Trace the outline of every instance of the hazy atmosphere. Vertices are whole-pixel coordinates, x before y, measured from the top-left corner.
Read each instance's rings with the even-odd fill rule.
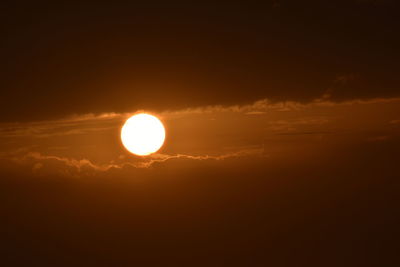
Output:
[[[400,262],[398,258],[398,206],[400,202],[399,161],[400,141],[399,4],[395,1],[340,0],[332,1],[292,1],[276,0],[257,3],[235,1],[227,3],[216,2],[88,3],[3,2],[0,6],[1,43],[0,86],[0,202],[1,266],[333,266],[397,266]],[[145,113],[159,119],[165,131],[160,148],[143,155],[134,154],[124,142],[120,131],[130,117]],[[133,141],[140,146],[155,136],[153,132],[148,132]]]

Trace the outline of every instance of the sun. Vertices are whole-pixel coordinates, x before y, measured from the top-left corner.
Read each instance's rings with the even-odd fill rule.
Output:
[[[145,156],[153,153],[158,151],[164,143],[165,139],[165,129],[161,121],[156,117],[152,115],[141,113],[142,114],[137,114],[131,117],[126,121],[121,130],[121,139],[124,146],[127,150],[136,155]]]

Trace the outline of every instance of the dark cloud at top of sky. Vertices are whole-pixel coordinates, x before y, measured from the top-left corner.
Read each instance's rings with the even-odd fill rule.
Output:
[[[237,104],[248,103],[260,99],[308,101],[321,96],[328,90],[332,99],[341,100],[345,99],[395,96],[399,94],[398,55],[399,39],[397,32],[398,24],[398,2],[388,1],[378,5],[363,1],[278,1],[266,1],[262,4],[238,2],[221,3],[169,2],[158,1],[150,3],[63,3],[17,2],[1,4],[1,79],[0,84],[2,101],[0,121],[38,120],[61,117],[74,113],[131,111],[140,108],[162,110],[213,104]],[[356,76],[347,83],[337,83],[337,77]]]

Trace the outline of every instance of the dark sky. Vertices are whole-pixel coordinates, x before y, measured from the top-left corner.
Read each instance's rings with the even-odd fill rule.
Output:
[[[0,266],[127,266],[294,267],[335,267],[400,266],[398,254],[400,186],[399,156],[400,144],[399,2],[392,0],[275,1],[261,2],[152,1],[125,3],[115,1],[86,3],[80,2],[1,1],[0,10]],[[137,112],[147,112],[157,116],[166,126],[166,142],[158,152],[146,157],[131,155],[121,144],[120,131],[126,119]]]
[[[94,3],[49,3],[15,1],[11,4],[2,2],[1,14],[2,39],[1,46],[1,89],[3,102],[0,120],[5,121],[22,121],[56,118],[78,113],[129,111],[139,108],[151,108],[156,110],[171,109],[203,105],[249,103],[260,99],[309,101],[328,92],[334,100],[398,96],[399,69],[398,1],[364,1],[348,0],[344,1],[265,1],[258,3],[232,1],[228,2],[147,2],[126,4],[114,2]]]

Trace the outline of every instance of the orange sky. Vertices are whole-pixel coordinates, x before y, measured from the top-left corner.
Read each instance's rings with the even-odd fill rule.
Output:
[[[231,266],[312,267],[399,266],[398,232],[400,125],[400,68],[399,1],[391,0],[266,0],[261,2],[243,1],[134,1],[60,2],[4,0],[0,6],[0,266],[99,266],[180,267]],[[126,119],[139,112],[147,112],[160,118],[166,127],[166,141],[159,151],[147,157],[138,157],[128,152],[121,143],[120,130]]]

